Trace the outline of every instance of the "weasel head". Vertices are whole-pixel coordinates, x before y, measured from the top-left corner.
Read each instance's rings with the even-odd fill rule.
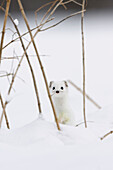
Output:
[[[65,96],[66,94],[67,96],[68,90],[68,85],[67,81],[63,81],[57,82],[51,81],[49,85],[51,96],[56,97],[54,98],[58,97],[56,98],[61,98]]]

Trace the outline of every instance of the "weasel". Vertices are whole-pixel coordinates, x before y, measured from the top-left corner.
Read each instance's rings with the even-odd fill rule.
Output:
[[[51,81],[49,85],[50,91],[52,98],[53,102],[56,112],[58,120],[58,122],[64,124],[75,125],[75,116],[71,109],[68,93],[68,85],[67,81],[63,81],[57,82]]]

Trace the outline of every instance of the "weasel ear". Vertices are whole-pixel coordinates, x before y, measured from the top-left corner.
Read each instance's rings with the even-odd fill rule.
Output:
[[[49,88],[51,88],[53,81],[50,81],[49,86]]]
[[[68,85],[67,81],[64,81],[66,87],[68,87]]]

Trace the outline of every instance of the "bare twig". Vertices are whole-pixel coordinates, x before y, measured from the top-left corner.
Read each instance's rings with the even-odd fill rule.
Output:
[[[32,42],[32,39],[28,44],[20,60],[15,72],[11,82],[10,85],[8,92],[9,95],[11,91],[11,89],[12,89],[15,78],[20,67],[23,60],[25,54],[27,50]],[[49,19],[48,17],[48,21],[47,19],[43,24],[40,25],[43,27],[43,25],[52,20],[54,18]],[[38,29],[35,33],[33,37],[33,40],[37,34],[40,30]],[[1,125],[3,117],[3,112],[0,120],[0,128],[1,126]],[[9,16],[11,20],[14,24],[15,26],[15,24],[11,16],[9,15],[7,16]],[[5,102],[4,107],[6,107],[7,103],[8,102]],[[4,8],[0,7],[3,11],[5,11]],[[21,38],[21,36],[18,37]],[[29,32],[29,31],[28,30],[28,32]]]
[[[47,11],[43,17],[40,23],[41,24],[42,24],[46,17],[55,5],[58,0],[55,0],[48,10]],[[49,16],[48,19],[50,18]]]
[[[47,3],[43,5],[35,11],[35,19],[36,25],[38,25],[37,22],[37,14],[40,10],[49,5],[54,3],[54,1]]]
[[[7,73],[9,74],[1,75],[0,74],[1,79],[3,77],[12,76],[14,74],[12,73]]]
[[[8,14],[9,17],[14,25],[17,32],[20,38],[20,42],[21,42],[24,52],[23,56],[21,58],[16,70],[14,76],[13,75],[12,79],[8,92],[8,96],[10,94],[14,81],[17,74],[19,68],[23,59],[25,53],[27,61],[30,68],[31,73],[32,75],[34,86],[37,99],[39,111],[40,114],[41,112],[41,108],[40,101],[38,93],[38,91],[35,78],[34,73],[32,67],[30,63],[30,61],[27,54],[24,44],[21,37],[20,37],[20,33],[18,29],[11,16]],[[0,128],[1,126],[1,125],[3,117],[3,112],[0,120]],[[5,102],[4,108],[6,108],[7,102]],[[1,9],[4,11],[5,11],[3,8]]]
[[[58,130],[60,130],[60,127],[57,119],[56,112],[54,107],[53,102],[51,98],[51,95],[50,94],[48,85],[46,77],[45,72],[43,68],[42,63],[39,56],[35,43],[31,32],[30,29],[26,16],[22,5],[20,0],[18,0],[18,4],[19,4],[22,15],[25,21],[27,27],[29,31],[30,35],[34,48],[37,55],[37,58],[39,62],[43,76],[45,83],[48,95],[48,96],[50,100],[50,101],[53,111],[56,123]]]
[[[3,6],[5,1],[6,0],[3,0],[1,4],[1,6]]]
[[[85,93],[86,98],[91,102],[99,109],[101,109],[101,106],[94,101],[89,95]],[[70,80],[67,81],[74,87],[82,94],[83,94],[83,90]]]
[[[72,2],[80,6],[82,6],[82,4],[74,0],[70,0],[65,2],[62,4],[67,4],[71,2]]]
[[[5,117],[7,128],[10,129],[10,128],[8,120],[5,109],[2,97],[1,92],[0,94],[0,99],[3,110],[3,113]],[[0,124],[1,124],[1,123],[0,122]]]
[[[77,127],[85,123],[83,122],[76,124],[75,128],[76,127]],[[94,123],[94,121],[86,121],[89,123]]]
[[[53,25],[44,29],[41,29],[40,32],[45,31],[54,27],[58,25],[68,19],[76,15],[86,11],[87,10],[82,10],[84,11],[80,11],[72,14],[66,17],[60,21]]]
[[[4,21],[2,33],[0,47],[0,64],[1,62],[2,50],[4,38],[5,33],[5,29],[7,20],[8,12],[9,12],[10,2],[12,0],[7,0],[6,9]]]
[[[113,133],[113,131],[111,131],[109,132],[99,139],[101,139],[102,140],[109,135]]]
[[[11,20],[14,25],[18,35],[20,38],[19,37],[23,50],[24,50],[27,61],[32,75],[34,87],[37,100],[38,107],[39,109],[39,113],[43,112],[41,110],[41,108],[40,101],[38,91],[36,82],[34,74],[33,69],[32,67],[27,53],[22,39],[20,36],[21,36],[19,30],[17,26],[13,20],[11,16],[9,16]]]
[[[32,29],[30,30],[33,31],[36,29],[38,29],[36,34],[41,31],[44,31],[54,27],[58,25],[67,19],[72,17],[80,13],[82,13],[82,11],[79,12],[75,13],[68,16],[63,19],[57,23],[47,28],[41,30],[38,28],[42,27],[41,28],[47,23],[53,20],[55,18],[50,18],[50,15],[49,18],[51,19],[47,19],[46,22],[42,23],[40,23],[40,25],[35,27]],[[52,2],[50,3],[46,3],[48,4],[52,4],[52,5],[46,13],[41,21],[42,22],[44,20],[48,13],[52,8],[55,4],[57,0]],[[6,47],[14,42],[20,38],[20,37],[18,37],[12,40],[3,47],[4,50]],[[43,6],[36,10],[35,15],[36,17],[36,14],[40,9],[44,7],[44,4]],[[21,35],[21,38],[22,37],[29,33],[29,31],[27,31],[27,32]],[[69,1],[71,2],[72,0]],[[1,6],[0,9],[2,8]],[[84,12],[86,11],[85,9]],[[52,3],[54,2],[54,4]]]
[[[84,118],[85,128],[87,128],[86,117],[86,115],[85,110],[86,112],[85,105],[85,56],[84,43],[84,37],[83,24],[84,16],[84,12],[83,12],[82,12],[81,16],[81,27],[82,41],[82,55],[83,59],[82,57],[83,61],[83,112]],[[82,5],[82,11],[85,10],[84,9],[85,0],[83,0]]]
[[[11,57],[13,56],[2,57],[1,61],[2,60],[9,60],[18,59],[23,56],[17,55],[19,56]],[[30,58],[32,58],[36,57],[36,55],[29,55]],[[51,55],[49,55],[39,55],[42,57],[47,57]]]
[[[2,49],[4,49],[11,44],[19,39],[19,38],[24,36],[28,34],[30,32],[28,31],[26,32],[19,37],[16,38],[12,40],[3,47]],[[30,30],[33,31],[35,30],[38,29],[37,32],[38,34],[39,30],[40,32],[39,27],[44,25],[45,23],[40,24],[39,26],[37,26]],[[46,22],[47,23],[53,20],[54,18],[54,17],[50,19]],[[1,7],[0,5],[0,9],[4,9]],[[35,34],[35,36],[36,36],[36,35]]]

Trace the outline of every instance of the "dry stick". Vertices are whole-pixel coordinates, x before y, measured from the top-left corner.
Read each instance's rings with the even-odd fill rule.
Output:
[[[5,77],[13,75],[13,73],[9,73],[5,75],[0,75],[1,79],[3,77]]]
[[[21,58],[17,67],[17,69],[16,69],[15,73],[12,79],[12,81],[11,81],[10,87],[9,87],[9,90],[8,90],[8,96],[10,93],[13,86],[13,85],[15,78],[22,62],[26,51],[28,48],[31,42],[28,45],[25,50],[23,56]],[[3,120],[3,111],[0,119],[0,127],[1,127],[2,121]],[[5,102],[5,104],[4,104],[4,108],[6,108],[7,102]],[[11,17],[11,16],[10,16]],[[10,19],[11,19],[11,18]]]
[[[99,109],[101,109],[101,106],[94,101],[89,95],[85,93],[86,98],[91,102]],[[83,94],[83,92],[81,88],[80,88],[74,83],[70,80],[68,80],[69,83],[79,91],[79,92]]]
[[[113,133],[113,131],[111,131],[109,132],[99,139],[101,139],[102,140],[109,135]]]
[[[9,123],[8,120],[5,109],[3,101],[1,94],[0,92],[0,99],[3,110],[3,113],[5,117],[7,128],[10,129]]]
[[[10,85],[9,89],[8,90],[8,94],[10,94],[11,90],[12,89],[15,78],[20,67],[24,57],[25,51],[24,53],[20,60],[15,72],[11,82]],[[0,119],[0,129],[1,127],[1,126],[3,118],[3,111]],[[7,102],[5,102],[4,107],[5,109],[7,105]]]
[[[60,4],[64,7],[65,10],[67,10],[67,6],[63,3]]]
[[[48,17],[47,20],[51,17],[58,7],[62,4],[63,0],[59,0],[59,2],[54,8]],[[57,1],[58,0],[56,0],[56,1]]]
[[[64,21],[78,14],[82,13],[82,11],[80,11],[75,13],[74,13],[66,17],[60,21],[53,25],[44,29],[39,30],[38,29],[36,34],[39,32],[45,31],[58,25]],[[20,38],[21,37],[22,37],[29,33],[29,31],[25,33],[21,35],[21,36],[14,39],[4,46],[3,49],[4,49],[9,45]],[[32,29],[30,30],[33,31],[41,26],[43,26],[45,23],[45,21],[43,24],[39,24],[41,25],[36,27]],[[52,18],[48,20],[47,19],[46,24],[48,22],[49,22],[55,18]],[[84,13],[86,10],[83,10]],[[1,8],[1,7],[0,6],[0,8]],[[35,34],[35,36],[36,36],[36,35]]]
[[[11,91],[14,81],[15,78],[21,64],[23,60],[25,53],[29,47],[32,42],[32,39],[28,44],[20,60],[14,75],[14,77],[10,86],[9,91]],[[37,34],[39,31],[40,30],[37,30],[34,35],[33,38],[34,39]],[[43,25],[48,22],[48,21],[43,24]],[[20,35],[19,39],[21,37]],[[28,30],[28,32],[29,32],[29,31]]]
[[[72,2],[80,6],[82,6],[82,4],[74,0],[70,0],[65,2],[62,4],[66,4]]]
[[[46,13],[45,14],[42,19],[42,17],[41,24],[49,13],[51,10],[53,11],[50,14],[46,20],[47,22],[48,20],[56,10],[58,8],[58,6],[62,5],[64,8],[67,9],[67,7],[65,6],[65,4],[63,3],[63,0],[56,0],[52,2],[52,4]],[[43,7],[46,7],[44,5],[43,6],[37,10],[37,13],[40,9],[42,9]],[[56,2],[61,1],[55,6]],[[55,8],[52,10],[53,7]],[[48,5],[48,2],[47,5]],[[55,7],[54,6],[55,6]]]
[[[55,0],[51,7],[49,9],[46,13],[42,19],[41,23],[42,21],[43,23],[43,21],[46,17],[49,12],[52,8],[54,5],[55,7],[53,9],[47,18],[45,22],[46,23],[56,10],[61,4],[62,6],[63,0],[61,0],[60,1],[56,6],[55,5],[57,1],[59,1],[59,0],[56,0]],[[56,24],[47,28],[48,29],[41,30],[41,29],[40,27],[40,31],[44,31],[55,26],[61,23],[62,22],[64,22],[62,21],[60,22],[58,22],[58,24]],[[65,20],[65,19],[64,18],[64,20]]]
[[[11,90],[12,89],[15,78],[20,67],[24,57],[25,53],[29,47],[32,42],[32,39],[28,44],[21,58],[17,67],[14,75],[9,88],[8,93],[9,95]],[[3,111],[0,119],[0,128],[2,123],[3,117]],[[42,24],[41,24],[43,28],[43,25],[52,20],[53,19],[49,19],[47,20]],[[35,33],[33,37],[34,39],[35,37],[39,31],[39,28]],[[6,101],[4,106],[6,109],[7,103]],[[4,11],[4,8],[0,7],[3,11]],[[29,31],[28,30],[28,32],[29,32]],[[21,36],[20,35],[20,37],[21,37]]]
[[[24,52],[24,53],[26,56],[27,61],[30,68],[31,73],[32,75],[33,81],[35,92],[37,99],[37,100],[39,111],[40,114],[42,112],[41,109],[40,101],[37,87],[35,78],[34,74],[30,61],[27,53],[23,42],[21,37],[20,37],[20,33],[18,29],[11,16],[9,15],[8,15],[14,25],[18,35],[20,38],[20,41],[22,45]],[[12,87],[12,86],[14,82],[14,80],[16,76],[18,70],[20,66],[23,59],[23,56],[20,61],[21,61],[18,66],[16,71],[13,77],[12,76],[12,80],[8,91],[8,96],[10,94]],[[1,117],[0,124],[0,128],[1,126],[1,125],[3,117],[3,112]],[[6,108],[6,104],[5,102],[5,106]]]
[[[41,23],[42,23],[48,14],[51,11],[51,13],[49,15],[46,20],[43,24],[47,23],[51,16],[53,15],[53,14],[60,5],[60,4],[62,4],[62,2],[63,0],[55,0],[55,1],[53,1],[53,4],[50,7],[46,13],[43,17],[41,21]],[[57,1],[61,1],[55,6],[55,5]],[[40,29],[43,28],[41,27]],[[52,8],[54,9],[52,10]],[[54,6],[55,6],[55,7]],[[53,7],[54,7],[54,8]],[[51,10],[52,10],[52,11]]]
[[[84,43],[84,38],[83,25],[84,16],[84,12],[83,12],[82,12],[81,16],[81,27],[82,41],[82,50],[83,64],[83,112],[84,118],[85,128],[87,128],[86,117],[86,115],[85,110],[86,112],[85,105],[85,56]],[[84,9],[85,0],[83,0],[82,7],[82,11],[85,10]]]
[[[40,23],[40,28],[39,28],[39,31],[41,30],[42,26],[41,26],[46,17],[47,17],[46,21],[44,23],[47,23],[50,18],[56,10],[58,8],[58,6],[60,6],[60,4],[62,4],[62,2],[63,0],[60,0],[60,2],[55,6],[56,2],[58,2],[59,0],[55,0],[55,1],[53,1],[52,5],[50,7],[45,14],[43,17]],[[50,11],[52,12],[49,14]],[[49,14],[48,18],[47,16]],[[52,10],[52,8],[54,9]],[[42,7],[44,7],[42,6]],[[54,6],[55,6],[55,7]],[[53,7],[54,7],[54,8]],[[51,10],[52,10],[52,11]]]
[[[18,0],[18,5],[19,3],[20,9],[26,24],[29,31],[30,35],[34,48],[37,55],[37,56],[41,69],[45,83],[48,95],[48,96],[50,100],[50,101],[53,111],[56,123],[58,130],[60,130],[60,127],[57,119],[56,112],[54,107],[53,102],[51,98],[51,95],[50,94],[48,85],[46,76],[44,70],[43,65],[42,67],[42,63],[39,56],[35,43],[31,32],[30,29],[26,16],[22,5],[20,0]]]
[[[20,58],[21,57],[23,56],[18,55],[20,56],[10,57],[12,56],[2,57],[1,60],[11,60],[16,59],[16,60]],[[36,57],[36,55],[29,55],[30,58],[32,58]],[[42,57],[46,57],[51,55],[39,55]]]
[[[1,4],[1,6],[3,6],[5,1],[6,0],[3,0]]]
[[[50,13],[50,11],[55,4],[58,0],[54,0],[56,1],[50,2],[53,3],[52,5],[46,13],[41,21],[40,25],[35,27],[32,29],[30,30],[33,31],[36,29],[38,29],[38,33],[40,30],[38,28],[42,27],[44,25],[54,19],[55,18],[53,18],[46,20],[46,22],[42,23],[42,22],[45,18],[47,15],[49,11]],[[77,13],[73,14],[65,18],[52,26],[47,28],[43,30],[40,31],[44,31],[48,29],[56,26],[65,20],[75,15],[77,15],[75,14]],[[3,50],[5,48],[12,43],[17,40],[21,37],[22,37],[29,33],[29,31],[23,34],[19,37],[16,38],[12,40],[3,47]],[[47,3],[47,4],[42,6],[38,9],[35,11],[37,12],[41,9],[43,8],[48,4],[51,4],[49,3]],[[0,10],[2,8],[0,5]],[[80,13],[82,12],[78,12],[78,14]],[[71,2],[73,0],[69,1]],[[48,17],[50,18],[50,16]],[[85,10],[84,11],[85,13]]]
[[[21,38],[27,34],[29,33],[29,31],[16,38],[12,40],[3,47],[2,49],[6,48],[6,47],[17,40],[21,37]],[[40,24],[40,25],[35,27],[32,29],[30,30],[33,31],[39,28],[39,27],[44,25],[45,23],[42,24]],[[52,18],[50,19],[46,22],[47,23],[53,20],[55,18]],[[1,7],[0,5],[0,9],[4,9]],[[38,31],[39,31],[39,30],[38,29]]]
[[[2,50],[4,38],[5,33],[5,29],[7,20],[8,12],[9,12],[10,2],[12,0],[7,0],[6,9],[4,21],[2,33],[1,39],[0,50],[0,64],[1,62]]]
[[[42,23],[46,17],[55,5],[58,0],[55,0],[48,10],[47,11],[43,17],[40,23],[41,25]],[[49,16],[48,19],[50,18]],[[47,20],[46,19],[46,21],[47,21]]]
[[[55,24],[51,26],[44,29],[41,29],[40,32],[45,31],[58,25],[64,21],[76,15],[86,11],[87,10],[82,10],[84,11],[79,11],[68,16],[63,19]]]
[[[52,8],[58,0],[55,0],[55,1],[48,3],[42,6],[38,9],[37,9],[35,13],[39,11],[47,5],[53,3],[53,4],[46,13],[43,18],[41,22],[44,20],[48,13]],[[32,29],[31,30],[31,31],[35,31],[33,30],[38,29],[38,33],[40,30],[37,28],[41,27],[47,23],[54,19],[55,18],[51,18],[51,19],[47,19],[46,22],[42,23],[40,23],[40,25],[35,27]],[[19,37],[16,38],[12,40],[3,47],[2,49],[6,48],[7,46],[19,39],[19,38],[24,36],[29,33],[29,31],[23,34]],[[54,25],[43,30],[41,31],[44,31],[55,26],[56,26],[65,20],[71,17],[71,16],[64,18],[63,20],[59,22]],[[73,0],[71,0],[66,3],[68,3],[72,1],[73,3]],[[75,14],[73,15],[72,13],[72,16],[77,15]],[[1,9],[2,9],[1,5],[0,8]],[[50,18],[50,16],[48,17]],[[61,4],[62,6],[62,3]],[[85,13],[85,10],[84,11]]]
[[[37,12],[38,12],[45,7],[53,3],[54,1],[47,3],[43,5],[35,11],[35,19],[36,25],[38,25],[37,22]]]
[[[26,58],[31,72],[34,86],[36,96],[38,105],[39,113],[43,112],[41,110],[41,108],[40,101],[38,91],[36,82],[34,74],[30,61],[27,53],[22,39],[20,36],[21,36],[19,30],[17,26],[14,22],[11,16],[9,15],[10,18],[12,22],[13,23],[19,37],[20,37],[20,41],[23,49],[25,53]]]

